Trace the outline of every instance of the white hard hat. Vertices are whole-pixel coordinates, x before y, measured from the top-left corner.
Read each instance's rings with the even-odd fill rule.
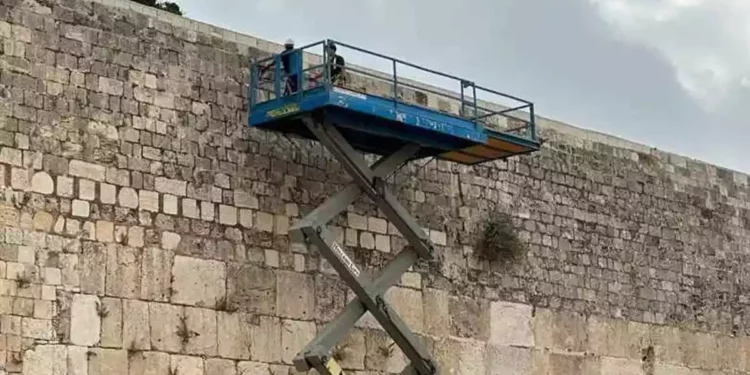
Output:
[[[294,43],[293,39],[290,38],[286,40],[285,45],[286,46],[293,46],[294,44]]]

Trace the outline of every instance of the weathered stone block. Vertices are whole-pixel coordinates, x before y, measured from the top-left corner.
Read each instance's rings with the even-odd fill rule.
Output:
[[[281,359],[284,363],[291,364],[294,358],[315,336],[316,329],[314,322],[304,322],[296,320],[283,320],[281,328]]]
[[[166,353],[154,352],[139,352],[129,356],[129,375],[166,375],[170,374],[170,367],[171,363],[170,355]]]
[[[123,311],[122,300],[113,298],[103,298],[97,308],[97,313],[101,318],[101,339],[100,344],[102,347],[117,348],[123,348]]]
[[[138,193],[134,188],[124,187],[120,189],[118,196],[119,205],[128,208],[132,208],[134,209],[138,207],[139,201]]]
[[[84,347],[74,346],[67,346],[67,375],[88,375],[88,348]],[[65,374],[65,371],[60,373]]]
[[[182,326],[183,312],[183,307],[161,303],[150,303],[149,306],[150,325],[151,345],[154,350],[171,352],[181,352],[183,345],[183,339],[178,333]]]
[[[630,322],[620,319],[610,319],[599,316],[589,316],[588,321],[587,332],[588,350],[607,356],[635,359],[641,358],[643,349],[652,344],[651,338],[654,338],[657,345],[665,344],[670,347],[659,348],[658,353],[662,360],[678,360],[682,355],[676,342],[662,341],[669,340],[669,330],[657,329],[652,333],[648,325],[640,323]],[[665,335],[661,335],[662,331]]]
[[[193,357],[178,355],[173,355],[171,358],[171,369],[172,373],[178,374],[191,375],[204,375],[205,371],[204,364],[204,360],[199,357]]]
[[[205,221],[214,221],[215,215],[215,206],[214,204],[210,202],[202,201],[201,204],[200,211],[201,215],[201,219]]]
[[[230,263],[228,267],[227,276],[227,283],[228,287],[226,300],[229,307],[240,309],[240,311],[268,315],[276,315],[277,291],[276,276],[273,271],[250,264]]]
[[[83,200],[92,201],[96,198],[96,184],[94,181],[83,179],[79,179],[79,190],[78,197]]]
[[[83,161],[79,160],[71,160],[69,164],[69,174],[73,176],[96,181],[104,181],[105,179],[106,168],[104,166]]]
[[[53,225],[55,220],[53,216],[49,213],[43,211],[39,211],[34,214],[33,221],[33,229],[47,232],[51,231]]]
[[[234,198],[234,204],[238,207],[247,208],[255,210],[259,209],[259,203],[258,198],[246,192],[239,190],[235,190],[233,194]]]
[[[44,172],[36,172],[32,177],[31,181],[31,185],[32,191],[42,194],[47,195],[54,193],[54,183],[52,177],[48,173]]]
[[[273,232],[274,222],[274,216],[268,213],[257,210],[255,218],[255,227],[259,230],[265,232]]]
[[[485,360],[485,365],[488,375],[503,375],[507,374],[532,375],[532,362],[531,349],[525,348],[510,347],[502,346],[489,345],[486,347]]]
[[[181,240],[181,236],[176,233],[164,231],[162,232],[161,243],[163,250],[176,250],[179,245]]]
[[[313,279],[310,275],[281,270],[277,272],[277,287],[276,312],[278,316],[283,317],[297,319],[312,319],[315,308],[315,295],[313,287]]]
[[[137,299],[140,293],[140,284],[141,254],[141,250],[118,245],[112,245],[107,247],[107,271],[106,292],[108,296],[112,296],[131,299]]]
[[[225,298],[226,292],[226,265],[222,262],[211,260],[206,260],[181,256],[176,256],[172,270],[173,282],[172,286],[174,294],[170,297],[172,302],[202,307],[214,307],[218,301]]]
[[[101,320],[97,311],[98,304],[100,303],[98,297],[91,295],[77,294],[73,296],[70,311],[70,340],[72,344],[82,346],[94,346],[99,342],[101,330]]]
[[[477,300],[465,297],[451,297],[449,303],[451,335],[458,337],[467,338],[483,341],[489,340],[490,335],[490,315],[489,302],[485,300]]]
[[[279,319],[274,317],[261,316],[259,326],[252,326],[252,339],[251,358],[259,361],[268,362],[280,362],[282,357],[281,344],[281,323]]]
[[[128,375],[128,354],[127,350],[111,349],[106,349],[92,348],[90,350],[88,370],[88,375]]]
[[[157,192],[144,190],[140,190],[139,193],[138,207],[142,210],[154,212],[159,212],[159,195]]]
[[[531,325],[532,316],[532,306],[522,304],[499,301],[490,303],[490,335],[489,342],[496,345],[528,347],[534,347],[533,332]]]
[[[569,351],[570,352],[583,352],[586,348],[586,321],[582,316],[568,312],[553,312],[547,309],[537,309],[533,322],[534,338],[536,348],[545,348]]]
[[[237,375],[236,365],[234,361],[224,359],[216,358],[212,358],[205,361],[205,375]]]
[[[270,374],[269,364],[258,362],[244,361],[237,364],[238,375],[266,375]]]
[[[23,352],[22,368],[23,374],[44,375],[50,375],[67,374],[67,351],[65,346],[61,345],[39,345],[30,350]]]
[[[219,222],[224,225],[233,226],[237,224],[237,210],[235,207],[224,205],[219,205]]]
[[[187,182],[185,181],[178,180],[161,177],[156,177],[154,181],[155,190],[160,193],[170,194],[181,197],[186,195],[187,186]]]
[[[147,248],[143,250],[143,255],[141,265],[141,278],[140,287],[141,285],[140,295],[142,299],[156,301],[166,302],[170,296],[170,287],[172,264],[174,256],[172,251],[155,248]]]
[[[198,219],[200,216],[196,200],[188,198],[182,198],[182,212],[183,216],[194,219]]]
[[[641,361],[621,358],[601,357],[600,360],[600,374],[634,375],[640,375],[644,374],[644,368],[645,364]]]
[[[23,317],[21,322],[22,330],[22,336],[26,338],[45,340],[53,340],[55,336],[55,331],[52,324],[52,320],[44,319],[39,319],[28,317]]]
[[[185,309],[187,328],[195,334],[194,337],[191,337],[185,347],[184,351],[190,354],[213,356],[217,355],[217,348],[218,344],[217,337],[217,322],[216,311],[207,309],[187,307]]]
[[[163,212],[170,215],[178,215],[178,199],[176,196],[169,194],[164,194],[162,198],[163,208]]]
[[[126,300],[123,300],[123,347],[132,350],[150,350],[149,313],[149,306],[147,302],[135,300]]]
[[[113,185],[105,183],[100,183],[100,202],[104,204],[116,204],[117,200],[116,187]]]
[[[100,220],[96,222],[96,239],[101,242],[114,242],[114,223],[107,221]]]
[[[240,359],[250,359],[252,344],[252,325],[251,323],[252,315],[237,312],[233,313],[219,311],[217,314],[218,336],[218,355],[225,358]]]
[[[397,312],[408,326],[415,332],[424,332],[424,314],[422,296],[422,291],[398,287],[391,287],[386,293],[385,298]]]
[[[89,202],[80,200],[73,200],[72,204],[71,209],[73,216],[77,217],[86,218],[90,215],[90,206]]]
[[[73,196],[73,184],[74,180],[72,178],[64,176],[57,176],[57,195],[63,197],[69,198]]]

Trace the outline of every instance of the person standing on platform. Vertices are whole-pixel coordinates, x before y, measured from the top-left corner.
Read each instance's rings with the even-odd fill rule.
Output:
[[[299,77],[301,76],[302,66],[303,66],[302,51],[294,49],[294,41],[288,38],[284,45],[284,50],[280,55],[282,70],[286,78],[285,83],[284,95],[288,95],[297,92],[298,88]],[[274,67],[275,61],[273,61],[261,68],[259,74],[262,75],[268,70]]]

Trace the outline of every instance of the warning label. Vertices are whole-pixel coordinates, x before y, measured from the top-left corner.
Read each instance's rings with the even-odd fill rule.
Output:
[[[347,267],[354,275],[355,277],[359,277],[360,271],[352,260],[348,256],[344,251],[342,247],[336,242],[332,242],[332,246],[331,247],[333,250],[343,262]]]

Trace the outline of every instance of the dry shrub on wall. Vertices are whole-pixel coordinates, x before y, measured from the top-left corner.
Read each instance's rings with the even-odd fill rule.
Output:
[[[528,250],[526,245],[522,242],[518,236],[517,231],[513,223],[511,215],[498,209],[489,211],[484,221],[479,223],[479,240],[477,246],[477,252],[480,258],[493,262],[509,263],[521,260],[526,256]]]

